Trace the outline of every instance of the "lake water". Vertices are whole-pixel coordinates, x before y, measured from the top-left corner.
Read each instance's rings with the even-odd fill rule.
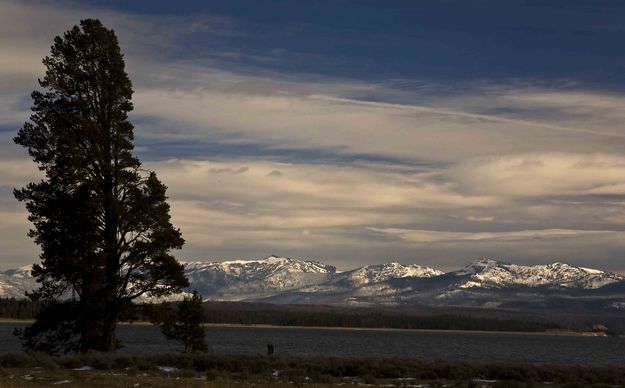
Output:
[[[589,365],[625,365],[625,338],[595,337],[552,336],[495,333],[435,332],[366,330],[338,330],[298,328],[216,327],[208,327],[206,331],[206,340],[211,352],[234,354],[265,354],[268,344],[273,344],[276,354],[306,356],[317,355],[359,357],[411,357],[427,360],[570,364]],[[181,345],[173,341],[167,341],[156,327],[148,325],[120,325],[118,334],[124,345],[120,352],[175,352],[181,350]],[[0,327],[0,352],[21,351],[20,342],[12,334],[14,327],[24,327],[24,324],[2,323]]]

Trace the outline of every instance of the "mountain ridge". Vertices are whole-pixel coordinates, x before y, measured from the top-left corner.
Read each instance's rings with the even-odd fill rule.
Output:
[[[475,260],[458,270],[446,272],[416,264],[402,264],[396,261],[362,266],[351,270],[340,271],[335,267],[316,260],[297,259],[272,255],[261,259],[213,261],[196,261],[182,262],[191,284],[190,289],[196,289],[205,300],[226,301],[259,301],[273,303],[378,304],[385,305],[420,304],[442,305],[485,306],[496,307],[506,303],[540,301],[553,295],[581,297],[611,295],[609,306],[622,306],[625,298],[621,290],[625,289],[625,276],[602,270],[571,265],[557,261],[549,264],[523,265],[483,258]],[[37,285],[29,273],[29,265],[0,273],[0,296],[20,298]]]

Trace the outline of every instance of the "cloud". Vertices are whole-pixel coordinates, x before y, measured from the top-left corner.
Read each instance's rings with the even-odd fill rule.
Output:
[[[458,183],[461,192],[476,194],[504,195],[513,197],[536,196],[579,196],[600,194],[605,195],[625,195],[625,157],[617,154],[581,153],[532,153],[528,154],[506,155],[496,157],[480,158],[463,161],[449,170],[454,182]]]
[[[391,228],[379,228],[369,227],[368,229],[372,231],[398,237],[406,241],[414,243],[446,242],[461,241],[487,241],[492,240],[514,242],[541,239],[547,239],[553,242],[558,239],[567,238],[578,238],[581,236],[593,236],[601,234],[610,234],[623,237],[625,232],[621,232],[609,230],[582,230],[560,229],[526,230],[522,230],[506,232],[457,232],[407,229]]]
[[[457,183],[450,180],[447,169],[410,169],[405,166],[372,165],[367,163],[340,166],[236,159],[213,161],[174,160],[148,163],[170,188],[173,220],[182,230],[188,242],[180,257],[192,257],[241,254],[256,256],[269,252],[287,251],[296,256],[330,256],[335,263],[346,267],[363,262],[373,262],[399,257],[405,260],[415,260],[441,267],[459,264],[476,256],[511,257],[532,260],[555,258],[578,260],[591,266],[597,251],[603,252],[601,259],[617,257],[622,250],[620,225],[601,216],[616,216],[615,209],[621,209],[621,204],[582,206],[565,201],[547,204],[528,202],[502,194],[485,196],[480,194],[459,192]],[[213,174],[215,170],[237,170],[242,163],[249,168],[242,174]],[[276,170],[283,172],[279,182],[267,175]],[[587,212],[594,214],[595,219],[588,216]]]
[[[208,171],[211,173],[218,174],[230,173],[228,174],[241,174],[246,172],[250,169],[249,168],[245,166],[237,168],[224,167],[226,168],[212,168]]]
[[[291,149],[323,149],[346,155],[370,155],[430,163],[453,163],[470,158],[517,154],[561,152],[618,154],[625,144],[624,119],[617,107],[625,102],[624,97],[594,92],[577,92],[590,102],[584,110],[574,105],[570,109],[579,113],[567,118],[567,112],[557,108],[559,102],[572,99],[571,92],[561,91],[515,89],[502,87],[495,93],[486,93],[483,88],[467,89],[446,99],[417,92],[410,96],[404,91],[394,91],[383,85],[333,79],[303,79],[294,82],[277,74],[269,74],[262,78],[237,74],[227,71],[182,65],[184,78],[177,75],[180,70],[160,69],[168,80],[181,80],[177,86],[149,85],[136,93],[136,114],[143,118],[152,118],[151,126],[144,136],[152,141],[200,142],[208,138],[224,142],[257,144],[269,147]],[[543,94],[549,97],[540,112],[538,108],[528,108],[528,103],[523,97],[536,99]],[[366,98],[409,100],[403,103],[371,101]]]
[[[150,124],[139,126],[144,141],[174,140],[191,144],[206,141],[256,144],[278,148],[306,149],[317,148],[344,154],[362,154],[431,162],[451,162],[487,155],[516,154],[534,152],[586,152],[617,153],[625,144],[623,130],[622,95],[596,91],[550,89],[514,84],[468,84],[453,91],[442,91],[435,85],[428,88],[398,88],[396,80],[375,83],[308,74],[283,74],[264,69],[255,73],[229,62],[227,66],[209,53],[204,56],[180,53],[180,46],[188,45],[184,39],[198,32],[220,43],[239,33],[234,20],[214,15],[180,16],[129,15],[103,8],[83,7],[52,7],[48,2],[34,5],[6,2],[3,6],[5,37],[3,41],[15,55],[5,56],[10,63],[0,66],[0,79],[15,82],[15,94],[2,94],[3,109],[1,121],[18,123],[27,117],[22,101],[42,71],[40,63],[52,36],[60,33],[87,15],[97,15],[118,32],[128,60],[128,69],[135,85],[135,110],[133,117]],[[26,19],[39,22],[25,24],[20,21]]]
[[[173,223],[180,226],[187,243],[180,257],[217,257],[217,252],[230,257],[238,252],[252,257],[271,252],[285,252],[297,256],[318,256],[322,253],[331,260],[346,260],[363,248],[371,251],[360,260],[379,261],[372,253],[383,248],[371,238],[367,225],[391,226],[426,221],[433,209],[444,212],[471,207],[491,206],[496,203],[492,198],[478,196],[466,197],[450,191],[445,186],[430,182],[432,171],[423,172],[422,168],[408,169],[404,166],[383,166],[364,163],[340,166],[319,164],[285,163],[257,160],[236,160],[201,161],[187,160],[154,161],[145,164],[156,171],[170,190]],[[216,174],[215,171],[239,171],[242,163],[248,169],[237,174],[229,173]],[[281,172],[279,181],[275,180],[276,170]]]
[[[569,83],[549,87],[528,81],[470,82],[449,89],[429,80],[363,80],[272,70],[270,64],[298,54],[280,50],[260,58],[258,53],[231,49],[227,40],[239,34],[238,21],[216,15],[173,16],[133,15],[104,8],[7,1],[0,4],[0,44],[10,55],[0,57],[0,213],[3,217],[0,245],[7,248],[0,255],[3,265],[34,257],[34,245],[24,236],[27,228],[24,206],[11,199],[11,190],[38,178],[37,170],[10,138],[28,115],[29,94],[44,71],[40,60],[47,54],[52,39],[85,17],[97,16],[118,32],[135,90],[132,121],[136,123],[137,149],[168,187],[174,223],[181,228],[187,243],[180,258],[215,258],[256,257],[271,253],[315,257],[346,267],[396,258],[450,269],[476,256],[509,257],[526,262],[558,257],[589,266],[599,263],[607,268],[625,270],[620,263],[625,252],[621,229],[625,219],[625,127],[624,94],[588,89]],[[159,144],[175,144],[205,150],[196,158],[174,150],[165,155]],[[252,57],[268,65],[257,69],[245,61]],[[199,35],[212,51],[193,43]]]
[[[6,206],[0,202],[0,217],[2,221],[0,224],[0,243],[2,247],[2,259],[0,262],[3,268],[14,268],[28,263],[32,263],[37,258],[38,252],[37,248],[30,238],[27,237],[27,233],[30,227],[25,209],[20,209],[15,206]]]
[[[607,268],[617,269],[608,259],[618,257],[623,248],[620,226],[624,217],[623,204],[614,201],[592,205],[580,198],[583,207],[573,200],[543,204],[541,196],[529,202],[501,193],[487,195],[459,191],[459,184],[451,179],[446,169],[358,163],[347,165],[288,163],[236,158],[229,160],[175,160],[146,162],[146,167],[155,170],[168,187],[173,223],[180,227],[187,242],[183,251],[175,253],[182,259],[254,257],[274,252],[303,257],[316,257],[347,267],[397,258],[449,269],[477,256],[520,258],[527,261],[556,258],[575,260],[592,267],[598,259]],[[25,238],[26,216],[21,204],[11,199],[0,201],[0,211],[6,213],[3,225],[7,232],[0,239],[9,246],[12,262],[32,255],[34,245]],[[0,173],[9,185],[20,186],[37,176],[25,161],[21,167],[10,162],[0,164]],[[275,171],[283,173],[278,181],[270,174]],[[588,225],[593,219],[587,213],[598,218],[595,225]],[[543,228],[551,223],[556,227]]]
[[[625,248],[624,232],[616,230],[541,229],[498,232],[483,232],[473,233],[410,229],[386,228],[374,228],[372,232],[388,240],[389,244],[403,245],[410,244],[418,262],[424,262],[448,270],[453,270],[465,265],[470,260],[482,257],[493,258],[518,263],[535,264],[562,261],[576,265],[607,269],[618,272],[625,272],[625,267],[620,259]]]
[[[437,183],[432,180],[433,171],[423,172],[421,168],[395,170],[391,167],[366,164],[354,164],[346,166],[315,164],[293,164],[264,161],[237,159],[237,162],[227,161],[210,161],[176,160],[147,163],[149,167],[155,169],[168,183],[172,191],[179,195],[193,198],[196,193],[205,193],[219,181],[219,188],[215,188],[212,195],[219,193],[223,195],[245,195],[248,202],[252,204],[263,201],[271,201],[295,209],[305,205],[311,206],[332,204],[336,207],[360,209],[384,209],[396,207],[453,208],[479,206],[492,206],[498,203],[496,198],[485,196],[464,196],[449,190],[445,183]],[[282,173],[282,183],[276,187],[275,181],[267,176],[277,170]],[[214,173],[225,171],[236,173],[222,175]],[[244,163],[247,168],[240,167],[240,163]]]
[[[108,9],[78,4],[59,4],[45,1],[23,2],[7,0],[0,3],[0,44],[3,48],[3,54],[0,58],[0,107],[0,124],[16,124],[26,120],[29,112],[22,106],[22,101],[34,89],[38,87],[36,79],[42,77],[45,71],[42,60],[48,54],[54,37],[62,34],[83,19],[96,17],[102,20],[106,26],[115,30],[125,55],[128,70],[135,79],[143,72],[142,66],[153,61],[176,46],[176,41],[194,34],[202,33],[206,43],[210,37],[230,37],[238,34],[229,18],[206,14],[190,16],[133,15]]]

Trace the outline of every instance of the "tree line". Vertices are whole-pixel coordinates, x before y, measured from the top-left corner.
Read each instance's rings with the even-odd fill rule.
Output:
[[[173,338],[182,337],[195,330],[197,338],[197,327],[184,327],[194,322],[224,324],[294,326],[329,327],[419,329],[446,330],[517,331],[538,332],[550,329],[562,329],[559,325],[547,322],[515,319],[482,318],[459,314],[409,315],[371,311],[348,312],[332,311],[268,309],[248,309],[244,307],[236,308],[218,303],[202,303],[198,295],[192,302],[157,304],[137,304],[126,310],[120,316],[120,321],[151,321],[163,328],[165,334]],[[42,303],[26,299],[0,298],[0,317],[14,319],[35,319],[42,307]],[[197,308],[198,302],[203,307]]]
[[[560,327],[556,325],[541,322],[504,319],[477,318],[463,315],[444,315],[422,316],[387,315],[376,313],[357,315],[343,314],[291,312],[235,311],[221,311],[216,314],[207,314],[206,322],[213,323],[238,324],[266,324],[282,326],[342,327],[351,328],[384,328],[407,329],[454,330],[506,331],[539,332]]]
[[[539,332],[551,329],[557,329],[562,327],[554,323],[528,320],[472,317],[468,315],[454,314],[413,315],[371,310],[361,310],[352,312],[348,309],[333,309],[329,311],[310,309],[255,309],[235,308],[217,303],[205,303],[204,308],[207,323],[228,324],[242,324],[246,325],[263,324],[282,326],[292,326],[372,328],[454,330],[505,331],[516,331]]]
[[[6,298],[0,298],[0,317],[10,319],[30,320],[35,319],[41,310],[43,304],[39,301],[26,299]]]

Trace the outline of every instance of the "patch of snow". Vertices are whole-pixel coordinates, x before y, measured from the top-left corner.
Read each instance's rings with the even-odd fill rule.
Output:
[[[169,373],[173,372],[178,370],[178,368],[169,366],[157,366],[157,369],[164,372]]]
[[[53,385],[57,385],[68,384],[72,382],[71,380],[63,380],[59,381],[51,383]]]
[[[492,379],[476,378],[472,380],[476,382],[489,383],[494,383],[498,381],[499,380]]]
[[[625,302],[615,302],[610,305],[611,308],[622,310],[625,310]]]
[[[86,365],[81,367],[72,369],[72,370],[77,371],[89,371],[95,369],[91,366]]]

